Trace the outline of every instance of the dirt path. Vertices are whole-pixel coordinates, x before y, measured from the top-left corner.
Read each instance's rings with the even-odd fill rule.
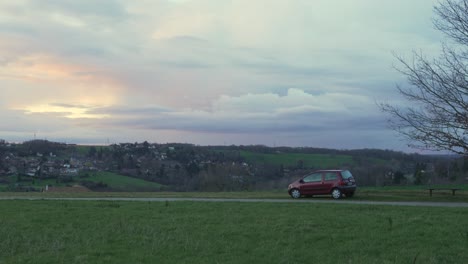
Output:
[[[60,200],[83,201],[135,201],[154,202],[177,201],[207,202],[254,202],[277,203],[306,203],[329,204],[339,204],[372,205],[400,206],[437,207],[460,207],[468,208],[468,203],[435,202],[394,202],[372,201],[363,201],[341,200],[329,200],[307,199],[300,199],[296,200],[290,199],[234,199],[212,198],[125,198],[111,197],[89,198],[53,198],[31,197],[0,197],[0,200]]]

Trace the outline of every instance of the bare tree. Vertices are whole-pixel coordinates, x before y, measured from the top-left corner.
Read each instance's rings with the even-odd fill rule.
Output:
[[[398,70],[407,77],[409,86],[397,86],[399,93],[410,102],[410,106],[403,107],[387,104],[380,104],[381,109],[390,115],[389,123],[392,128],[404,136],[411,142],[410,146],[423,149],[438,150],[447,150],[457,154],[468,155],[468,83],[467,79],[468,73],[467,65],[468,59],[468,0],[446,0],[434,8],[436,15],[434,22],[435,27],[450,38],[450,44],[443,44],[443,50],[439,58],[429,60],[420,53],[414,52],[412,61],[405,60],[401,57],[396,56],[401,66]]]

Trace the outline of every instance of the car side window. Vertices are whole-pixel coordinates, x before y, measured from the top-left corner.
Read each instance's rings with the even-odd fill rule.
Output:
[[[338,177],[336,173],[334,172],[329,172],[325,173],[325,181],[327,181],[336,180]]]
[[[302,180],[306,183],[313,182],[321,182],[322,180],[322,174],[320,173],[313,173],[313,174],[307,176]]]

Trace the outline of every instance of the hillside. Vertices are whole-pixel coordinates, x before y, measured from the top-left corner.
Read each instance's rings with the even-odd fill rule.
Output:
[[[164,190],[164,186],[158,183],[143,180],[110,172],[94,172],[92,173],[84,173],[75,177],[63,178],[55,178],[41,179],[29,177],[22,177],[18,182],[18,176],[13,176],[3,177],[9,182],[3,181],[0,185],[0,191],[31,190],[44,190],[46,185],[48,186],[61,187],[77,185],[88,187],[90,190],[97,191],[157,191]],[[24,188],[16,188],[21,185]]]
[[[282,189],[291,181],[315,169],[349,169],[361,186],[403,185],[437,183],[464,183],[468,169],[468,163],[463,158],[450,156],[428,156],[404,153],[387,150],[366,149],[358,150],[339,150],[315,148],[268,147],[259,145],[243,146],[201,146],[174,143],[162,144],[143,142],[114,144],[107,146],[83,146],[52,142],[44,140],[35,140],[18,144],[3,142],[0,146],[0,190],[40,190],[46,184],[61,186],[81,184],[95,190],[134,191],[156,191],[161,189],[177,191],[228,191]]]
[[[281,153],[281,152],[270,154],[261,153],[257,153],[249,151],[240,151],[240,156],[244,159],[249,163],[265,163],[273,165],[282,165],[287,167],[291,167],[300,166],[307,168],[334,168],[343,166],[348,165],[354,165],[355,161],[351,155],[318,154],[296,153]]]

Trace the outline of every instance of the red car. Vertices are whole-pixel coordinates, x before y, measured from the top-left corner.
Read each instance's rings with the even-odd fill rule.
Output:
[[[291,197],[296,199],[302,196],[322,195],[331,194],[333,198],[337,199],[341,198],[343,194],[347,197],[353,197],[357,187],[354,179],[350,171],[346,170],[320,170],[311,173],[292,183],[288,187],[288,192]]]

